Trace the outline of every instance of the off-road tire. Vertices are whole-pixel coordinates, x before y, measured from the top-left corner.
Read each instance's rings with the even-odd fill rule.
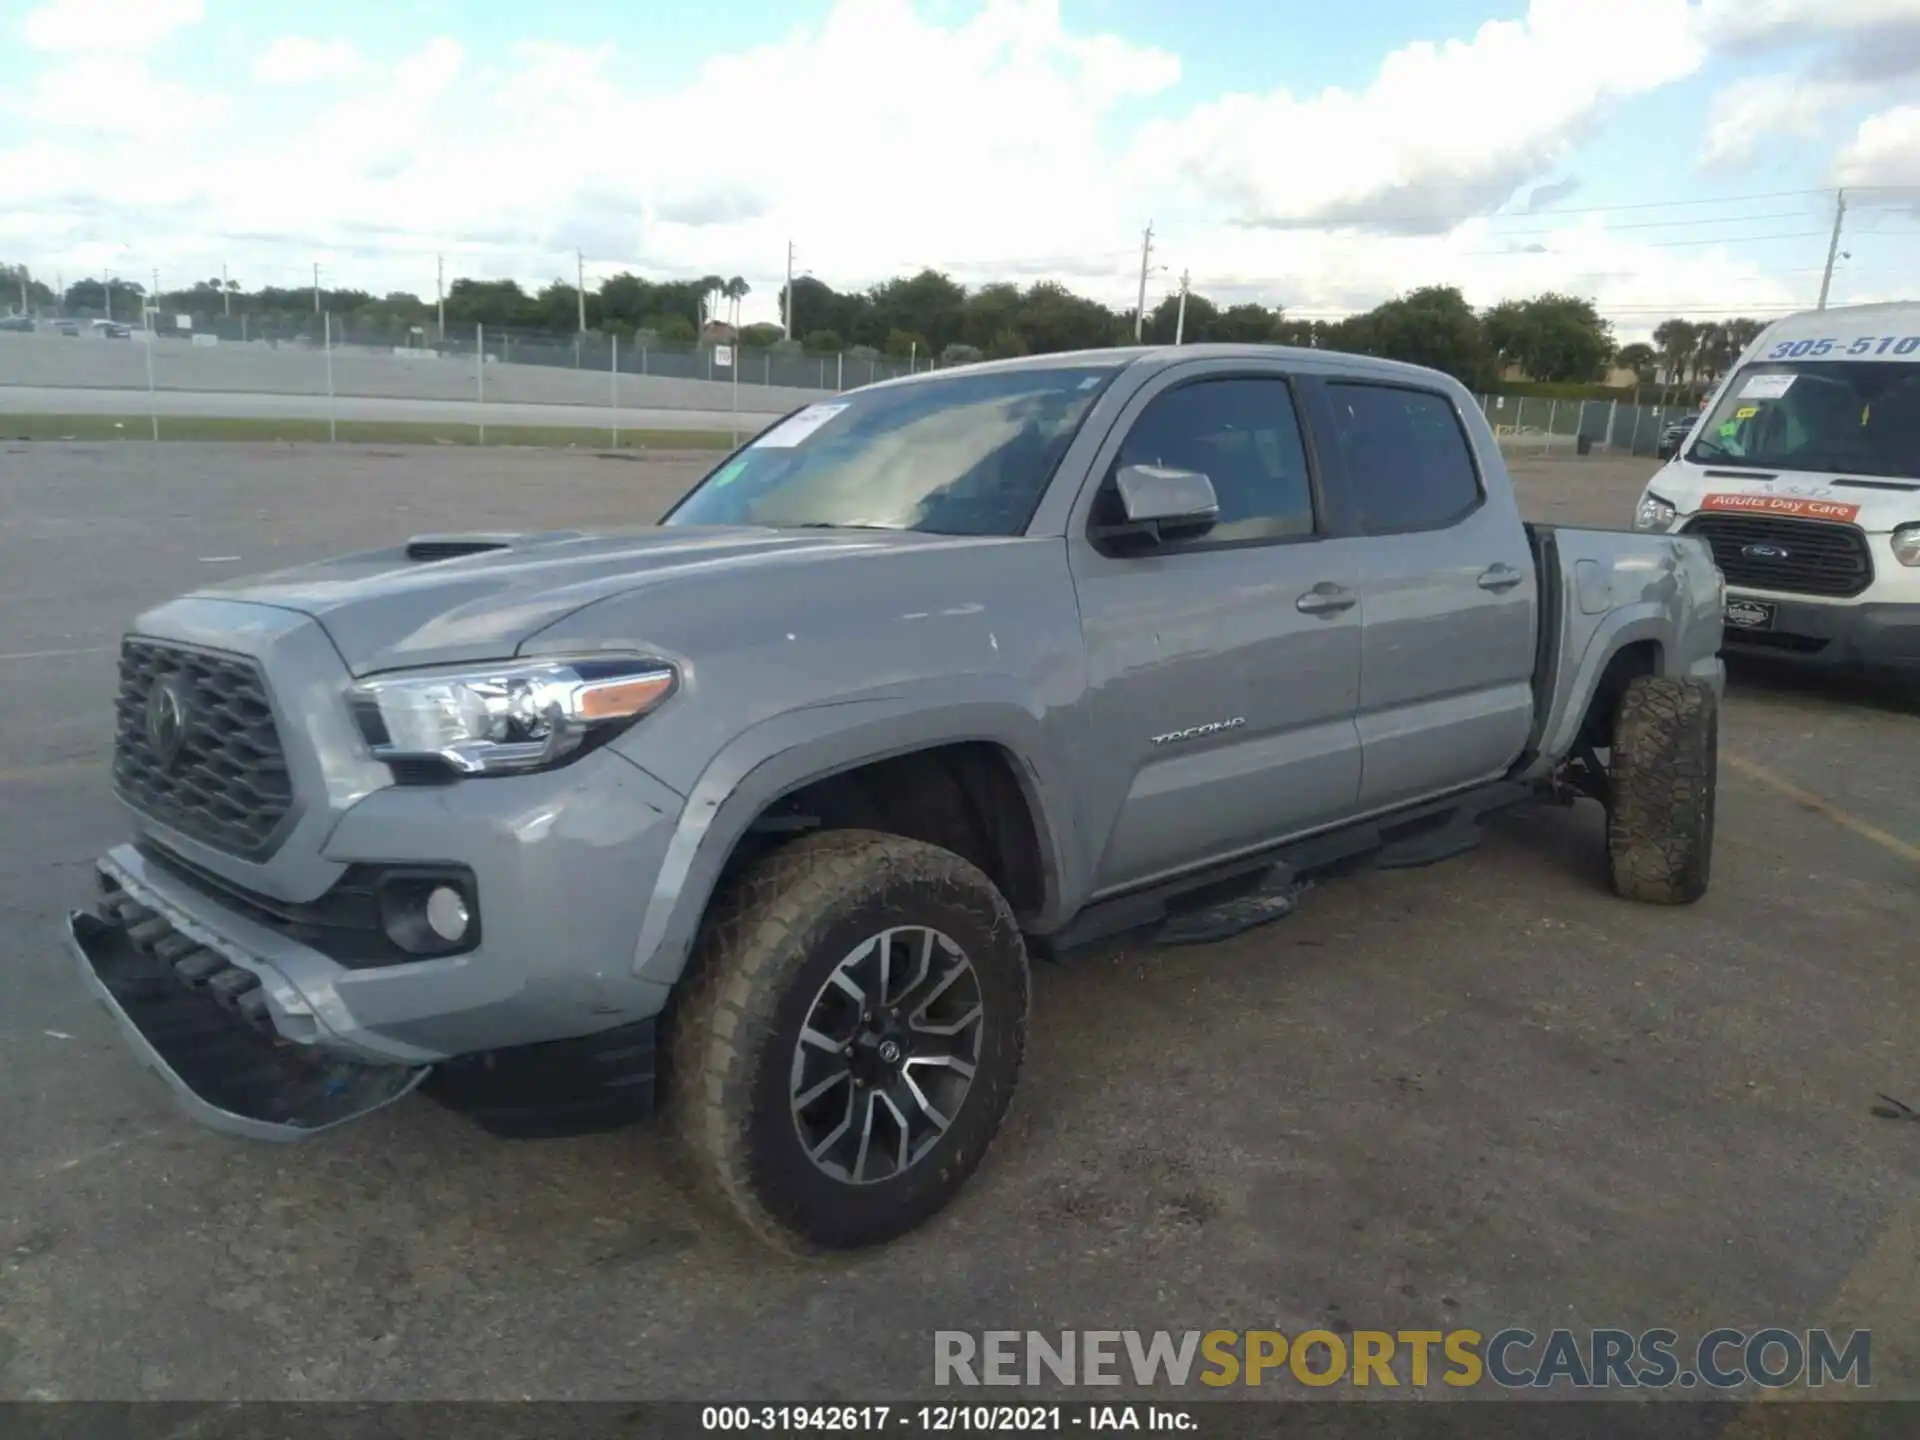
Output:
[[[1608,852],[1611,887],[1621,897],[1644,903],[1673,905],[1696,902],[1709,888],[1714,831],[1717,772],[1718,708],[1713,690],[1697,680],[1639,676],[1626,687],[1615,712],[1610,753]]]
[[[802,837],[752,864],[714,899],[668,1022],[663,1112],[701,1190],[766,1243],[795,1254],[884,1243],[918,1226],[948,1203],[977,1168],[1004,1119],[1024,1056],[1030,980],[1024,942],[1007,901],[984,873],[960,857],[933,845],[875,831],[841,830]],[[928,925],[948,935],[966,952],[978,977],[985,1018],[977,1069],[963,1103],[935,1147],[909,1169],[882,1182],[854,1185],[822,1173],[806,1155],[789,1108],[792,1052],[818,990],[846,954],[867,936],[892,925]]]

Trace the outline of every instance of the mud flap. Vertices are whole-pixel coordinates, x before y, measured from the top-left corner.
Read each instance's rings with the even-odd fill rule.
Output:
[[[191,954],[172,962],[121,925],[85,912],[71,912],[66,921],[67,938],[85,984],[116,1022],[136,1055],[168,1084],[183,1110],[209,1128],[261,1141],[297,1141],[357,1118],[405,1096],[421,1083],[431,1067],[364,1064],[288,1042],[267,1026],[256,1029],[220,998],[219,986],[190,983]]]

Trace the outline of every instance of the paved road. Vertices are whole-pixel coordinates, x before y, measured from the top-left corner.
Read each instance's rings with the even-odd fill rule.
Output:
[[[145,415],[238,418],[367,420],[476,425],[576,427],[607,430],[614,413],[606,406],[441,400],[319,395],[163,390],[0,386],[0,413],[71,415]],[[768,424],[784,411],[644,408],[621,407],[618,425],[625,430],[651,429],[752,430]]]
[[[60,912],[87,899],[91,857],[127,833],[106,781],[116,634],[137,610],[203,581],[438,530],[636,523],[656,515],[712,457],[612,457],[583,451],[187,444],[0,447],[0,1398],[889,1398],[929,1394],[935,1328],[1528,1329],[1870,1325],[1877,1393],[1920,1397],[1920,1126],[1874,1118],[1879,1091],[1920,1106],[1917,870],[1897,845],[1920,845],[1913,714],[1855,688],[1741,677],[1728,698],[1714,891],[1697,906],[1630,906],[1606,893],[1597,806],[1506,816],[1479,852],[1429,870],[1370,873],[1317,887],[1285,922],[1217,946],[1162,951],[1127,943],[1037,972],[1028,1065],[1007,1131],[954,1208],[894,1248],[813,1265],[772,1258],[688,1201],[653,1130],[525,1146],[496,1141],[421,1099],[301,1147],[248,1146],[192,1127],[85,996],[55,935]],[[1649,466],[1563,462],[1521,476],[1531,514],[1570,523],[1620,523]],[[1308,1393],[1274,1374],[1252,1400]],[[1778,779],[1833,803],[1827,811],[1779,788]]]

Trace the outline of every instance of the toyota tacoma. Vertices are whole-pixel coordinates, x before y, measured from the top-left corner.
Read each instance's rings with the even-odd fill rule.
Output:
[[[703,1190],[766,1240],[802,1251],[882,1242],[938,1212],[976,1168],[1007,1112],[1027,1041],[1029,961],[1133,931],[1170,943],[1226,935],[1286,913],[1303,878],[1357,863],[1420,865],[1472,848],[1489,814],[1532,799],[1602,802],[1612,889],[1632,901],[1686,904],[1707,888],[1713,839],[1723,582],[1702,539],[1523,524],[1500,450],[1470,394],[1443,374],[1382,360],[1272,347],[1197,346],[1052,355],[893,380],[798,409],[725,458],[658,522],[621,533],[443,534],[196,592],[141,615],[123,638],[112,774],[132,835],[97,862],[98,896],[66,922],[81,974],[139,1055],[201,1122],[260,1140],[313,1136],[421,1089],[503,1136],[567,1132],[662,1112]]]

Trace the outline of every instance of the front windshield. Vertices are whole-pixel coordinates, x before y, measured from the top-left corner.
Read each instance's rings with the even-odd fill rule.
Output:
[[[1702,463],[1920,478],[1920,365],[1899,362],[1791,361],[1750,365],[1734,378],[1698,435],[1687,458]]]
[[[1011,536],[1023,532],[1070,441],[1118,367],[1102,365],[959,373],[931,380],[876,388],[808,407],[776,424],[706,477],[663,521],[670,525],[888,528],[947,534]]]

